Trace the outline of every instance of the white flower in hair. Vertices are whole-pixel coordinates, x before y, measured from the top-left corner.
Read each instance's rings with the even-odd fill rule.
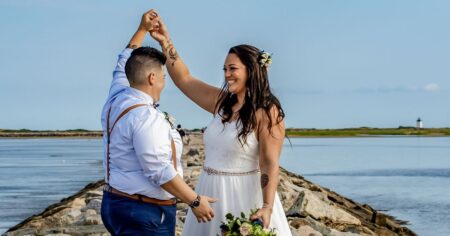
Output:
[[[267,69],[272,62],[272,58],[271,57],[273,54],[267,52],[261,51],[260,54],[259,58],[260,56],[259,62],[261,66],[262,67],[266,67]]]

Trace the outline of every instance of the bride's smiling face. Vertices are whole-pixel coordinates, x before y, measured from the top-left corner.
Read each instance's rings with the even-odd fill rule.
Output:
[[[226,81],[228,85],[228,91],[232,93],[237,94],[245,93],[246,89],[246,83],[248,78],[246,66],[244,65],[236,54],[232,53],[227,55],[223,69],[224,71],[224,76]]]

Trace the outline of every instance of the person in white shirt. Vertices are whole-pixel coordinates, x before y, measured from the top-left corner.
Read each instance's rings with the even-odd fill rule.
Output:
[[[215,216],[210,204],[218,200],[204,196],[198,196],[183,180],[180,159],[182,147],[181,138],[167,116],[155,108],[165,84],[165,76],[164,65],[167,57],[159,50],[149,47],[141,47],[142,42],[148,32],[158,29],[158,15],[151,9],[143,15],[138,29],[125,49],[120,53],[107,100],[103,108],[101,119],[104,135],[104,145],[105,149],[104,162],[106,184],[101,209],[101,214],[104,225],[112,235],[175,235],[176,213],[176,198],[189,205],[197,218],[198,222],[208,222]]]

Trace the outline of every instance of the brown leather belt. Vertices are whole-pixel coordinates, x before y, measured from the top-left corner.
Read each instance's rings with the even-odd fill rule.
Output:
[[[149,203],[157,205],[166,206],[176,205],[177,201],[175,198],[167,200],[163,200],[152,198],[145,196],[137,194],[135,194],[131,195],[120,191],[114,188],[107,184],[106,184],[103,190],[111,193],[117,195],[129,198],[133,200],[140,201],[145,203]]]

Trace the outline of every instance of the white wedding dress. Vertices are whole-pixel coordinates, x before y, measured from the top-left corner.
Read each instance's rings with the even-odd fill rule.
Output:
[[[228,212],[238,217],[242,211],[248,216],[252,209],[261,208],[263,203],[262,192],[260,181],[260,173],[254,171],[259,169],[259,145],[255,133],[252,132],[247,138],[247,144],[242,147],[237,138],[238,130],[236,126],[236,122],[222,124],[220,116],[216,115],[204,133],[205,157],[204,168],[199,178],[196,188],[196,192],[201,195],[205,195],[220,199],[215,203],[211,203],[215,216],[212,221],[205,223],[198,223],[196,218],[189,208],[183,230],[183,236],[212,236],[221,235],[220,227],[221,223],[226,221],[225,216]],[[270,228],[277,228],[277,236],[291,236],[291,232],[280,200],[278,194],[276,194],[270,224]]]

